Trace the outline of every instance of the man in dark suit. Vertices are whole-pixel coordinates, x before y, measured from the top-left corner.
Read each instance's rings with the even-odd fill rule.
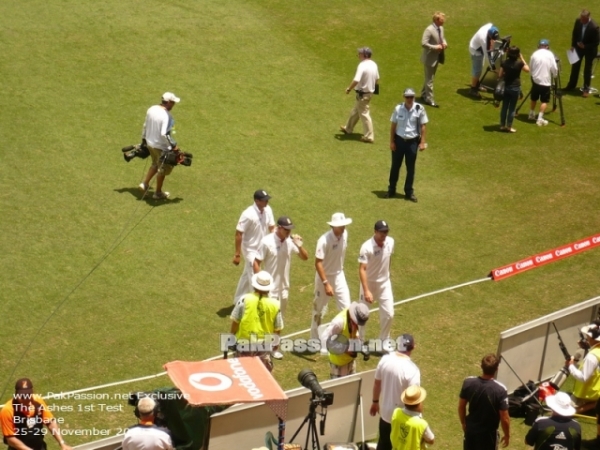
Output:
[[[444,51],[447,47],[447,43],[445,39],[444,30],[445,14],[441,12],[436,12],[433,16],[433,23],[428,26],[423,33],[422,42],[423,51],[421,57],[421,61],[424,65],[425,80],[421,92],[422,102],[433,107],[438,107],[434,100],[433,91],[433,81],[439,64],[443,64],[445,57]]]
[[[590,18],[590,11],[584,9],[578,18],[575,22],[572,34],[571,50],[575,50],[579,57],[579,61],[572,65],[570,79],[568,84],[565,89],[572,90],[576,88],[582,61],[585,59],[584,72],[583,96],[588,97],[591,80],[593,60],[597,57],[600,38],[599,28],[595,21]]]

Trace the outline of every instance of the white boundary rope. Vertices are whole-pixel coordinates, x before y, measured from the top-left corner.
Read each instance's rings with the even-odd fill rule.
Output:
[[[144,381],[164,376],[168,373],[164,371],[153,375],[147,376],[100,385],[67,392],[56,393],[43,397],[44,399],[61,398],[68,398],[76,394],[103,389],[105,388],[123,385],[141,381]],[[490,277],[480,279],[471,281],[452,286],[427,293],[422,294],[393,303],[396,306],[414,301],[420,299],[432,296],[445,292],[480,283],[486,281],[492,281]],[[292,333],[282,337],[283,338],[289,338],[309,332],[310,328]],[[205,359],[205,361],[217,360],[222,358],[222,355],[215,356]],[[375,308],[369,311],[374,312],[379,310],[379,308]]]

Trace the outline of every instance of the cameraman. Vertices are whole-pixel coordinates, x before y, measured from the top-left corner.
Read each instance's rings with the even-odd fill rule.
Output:
[[[590,347],[589,351],[577,368],[575,365],[575,360],[572,358],[566,362],[569,372],[575,380],[573,388],[573,396],[578,407],[578,412],[586,407],[585,403],[596,403],[595,409],[597,420],[597,437],[591,441],[587,441],[588,446],[595,448],[600,448],[600,403],[599,399],[600,395],[600,327],[596,322],[582,328],[581,331]]]
[[[150,397],[143,397],[138,401],[137,408],[139,415],[139,424],[129,428],[125,434],[122,444],[123,450],[173,450],[172,442],[168,433],[154,424],[155,417],[156,403],[154,399]]]
[[[170,134],[174,124],[174,120],[170,113],[175,104],[181,100],[169,91],[162,95],[162,101],[160,105],[155,105],[149,108],[147,112],[142,134],[142,140],[146,142],[152,159],[152,164],[143,182],[139,186],[144,193],[148,190],[151,179],[157,174],[157,181],[156,190],[153,196],[154,199],[167,199],[170,193],[162,191],[162,187],[165,177],[172,172],[173,166],[160,161],[162,154],[167,151],[178,150],[177,144],[172,138]]]
[[[538,49],[532,55],[530,61],[530,69],[532,81],[530,109],[528,119],[535,120],[535,109],[538,98],[541,101],[539,113],[536,123],[539,126],[546,126],[549,122],[543,118],[547,105],[550,100],[550,91],[553,77],[557,77],[558,69],[554,54],[549,49],[549,41],[546,39],[541,39],[538,45]]]
[[[364,326],[368,320],[369,316],[369,309],[366,304],[354,302],[349,307],[342,310],[330,323],[325,329],[322,336],[322,341],[326,341],[329,352],[330,370],[330,378],[332,379],[347,376],[356,373],[356,366],[355,359],[357,355],[356,343],[358,343],[359,335],[358,337],[359,326]]]
[[[491,57],[491,53],[494,49],[494,43],[499,37],[499,30],[492,23],[488,23],[480,28],[472,38],[469,45],[469,50],[472,62],[472,78],[471,82],[470,95],[480,98],[479,89],[479,78],[481,75],[483,67],[484,58],[488,59],[489,66],[495,70]]]

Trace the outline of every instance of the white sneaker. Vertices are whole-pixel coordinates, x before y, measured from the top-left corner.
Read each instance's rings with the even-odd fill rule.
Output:
[[[273,358],[279,360],[283,359],[283,354],[279,351],[277,350],[273,352],[272,353]]]
[[[528,120],[536,120],[535,113],[529,113],[528,118]]]
[[[139,184],[139,188],[142,192],[146,192],[149,188],[150,187],[143,182]]]
[[[537,119],[536,124],[541,127],[542,126],[546,126],[548,125],[548,121],[544,119]]]
[[[153,199],[168,199],[170,194],[169,192],[162,191],[160,192],[155,192],[153,196]]]
[[[327,356],[329,353],[329,351],[325,348],[321,348],[320,351],[320,355]]]

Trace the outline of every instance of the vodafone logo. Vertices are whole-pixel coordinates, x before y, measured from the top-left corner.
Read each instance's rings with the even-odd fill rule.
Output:
[[[591,244],[589,240],[586,240],[586,241],[579,243],[577,243],[574,245],[574,249],[577,250],[585,248],[590,246]]]
[[[220,373],[208,372],[204,372],[200,373],[195,373],[190,375],[188,379],[189,383],[195,388],[202,391],[214,392],[226,390],[232,386],[233,382],[230,378]],[[207,384],[205,382],[209,380],[213,381]]]
[[[600,243],[600,236],[596,236],[592,238],[592,242],[595,244]]]

